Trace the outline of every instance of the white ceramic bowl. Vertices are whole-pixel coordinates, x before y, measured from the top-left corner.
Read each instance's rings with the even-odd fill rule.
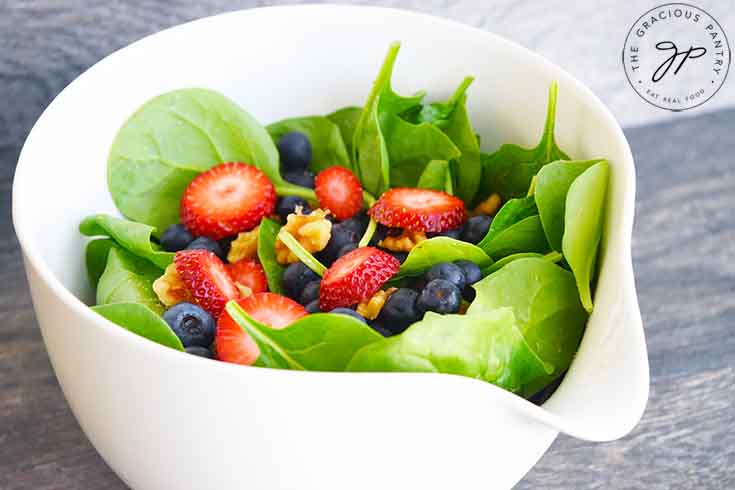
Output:
[[[333,6],[301,6],[249,10],[203,19],[150,36],[107,57],[70,84],[52,103],[34,126],[22,151],[13,187],[13,214],[37,316],[53,367],[74,414],[96,449],[122,479],[135,489],[371,490],[376,488],[467,489],[509,488],[516,483],[542,455],[560,431],[589,440],[612,440],[630,432],[643,412],[648,392],[647,354],[634,283],[630,251],[635,189],[634,165],[626,139],[612,115],[590,91],[561,69],[523,48],[486,32],[425,15],[377,8]],[[172,89],[197,86],[220,90],[265,123],[287,116],[325,113],[342,106],[362,104],[389,44],[393,40],[403,41],[393,84],[402,93],[426,88],[434,98],[445,98],[467,73],[477,77],[469,93],[469,110],[486,152],[502,142],[535,143],[541,132],[549,82],[559,81],[557,132],[560,146],[577,158],[605,156],[611,161],[611,181],[596,307],[573,365],[556,394],[541,408],[482,381],[448,375],[296,372],[244,367],[205,360],[170,350],[121,329],[89,310],[83,301],[91,298],[83,263],[83,240],[76,227],[83,216],[97,212],[116,212],[106,187],[106,158],[113,136],[126,118],[148,98]]]

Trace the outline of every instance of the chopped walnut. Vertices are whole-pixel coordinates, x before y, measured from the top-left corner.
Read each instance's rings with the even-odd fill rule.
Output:
[[[396,291],[396,288],[390,288],[386,290],[380,290],[377,292],[370,298],[358,304],[356,311],[365,318],[371,320],[377,318],[386,301],[391,294]]]
[[[404,230],[399,236],[388,236],[379,242],[377,246],[396,252],[409,252],[419,243],[427,239],[425,232],[421,231],[414,231]]]
[[[466,314],[467,311],[470,305],[470,303],[466,301],[462,301],[458,314]]]
[[[493,216],[497,213],[500,208],[502,203],[502,199],[498,193],[493,193],[485,200],[478,204],[474,210],[474,214],[477,215],[483,214]]]
[[[331,238],[331,231],[332,223],[325,217],[330,213],[327,210],[317,209],[306,215],[302,214],[299,208],[296,213],[288,215],[286,224],[282,228],[287,231],[310,253],[315,253],[324,249]],[[275,243],[276,259],[282,265],[298,262],[299,259],[292,253],[280,239],[277,239]]]
[[[171,263],[165,270],[164,274],[155,280],[152,287],[160,302],[167,307],[169,307],[181,302],[194,300],[192,295],[181,279],[176,270],[175,264]]]
[[[234,263],[246,258],[253,258],[257,257],[257,250],[259,230],[259,225],[250,231],[239,233],[236,239],[231,244],[227,257],[228,263]]]

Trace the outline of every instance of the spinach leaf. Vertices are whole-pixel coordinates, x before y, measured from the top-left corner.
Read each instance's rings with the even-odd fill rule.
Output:
[[[93,240],[87,243],[85,254],[85,260],[88,278],[90,285],[96,289],[100,277],[105,269],[109,252],[111,248],[115,245],[114,241],[108,238],[102,238]]]
[[[156,313],[161,314],[164,308],[152,288],[153,282],[164,273],[152,264],[118,247],[114,246],[109,251],[106,266],[97,284],[96,301],[98,305],[129,302],[143,304]]]
[[[554,250],[561,251],[562,247],[562,238],[564,230],[564,218],[567,192],[572,182],[588,168],[602,161],[601,159],[582,161],[561,161],[553,162],[543,167],[538,173],[536,182],[535,197],[544,230],[549,243]]]
[[[522,252],[519,253],[508,255],[498,260],[492,264],[488,267],[482,270],[483,277],[489,275],[503,268],[503,267],[516,260],[526,258],[541,258],[545,256],[539,253],[529,252]]]
[[[452,180],[450,167],[448,162],[444,160],[432,160],[427,164],[418,180],[417,187],[419,188],[445,191],[452,188]]]
[[[136,303],[115,303],[93,306],[91,309],[116,324],[138,335],[160,344],[180,351],[184,351],[183,345],[164,320],[144,305]]]
[[[478,245],[490,256],[496,260],[511,254],[526,252],[544,252],[549,250],[533,196],[529,197],[511,199],[505,203],[494,218],[487,234]]]
[[[398,273],[393,280],[397,280],[405,277],[421,275],[435,264],[445,262],[451,262],[462,259],[474,262],[482,269],[492,264],[492,259],[479,247],[470,243],[446,237],[439,236],[421,242],[412,249],[406,259],[401,265]]]
[[[325,116],[311,116],[306,117],[290,118],[268,125],[266,129],[276,143],[280,137],[289,132],[297,131],[306,135],[312,145],[312,159],[310,168],[315,174],[329,167],[337,165],[353,170],[339,127]]]
[[[452,175],[456,178],[454,188],[457,196],[470,205],[474,202],[482,174],[479,142],[472,127],[466,108],[467,97],[466,90],[473,81],[473,77],[466,77],[454,93],[446,103],[433,103],[423,107],[417,118],[418,123],[425,122],[430,123],[440,128],[450,139],[460,152],[460,156],[452,161]]]
[[[542,258],[522,258],[508,264],[500,270],[486,277],[472,286],[477,292],[476,297],[467,311],[467,315],[483,315],[507,307],[512,308],[518,326],[531,349],[544,361],[554,368],[552,378],[566,371],[571,363],[582,336],[587,319],[587,314],[579,300],[573,274]]]
[[[480,315],[441,315],[428,311],[422,320],[414,324],[401,334],[366,346],[357,352],[347,367],[347,371],[401,371],[457,374],[483,380],[524,396],[532,394],[531,387],[537,385],[540,378],[547,378],[551,369],[537,357],[525,342],[510,308],[502,308]]]
[[[157,229],[148,225],[103,214],[96,214],[83,219],[79,227],[80,232],[86,236],[105,236],[111,238],[119,245],[135,255],[148,260],[163,270],[173,261],[174,253],[162,251],[159,246],[151,241],[151,236]]]
[[[280,224],[273,220],[265,217],[261,222],[259,229],[257,251],[259,260],[265,272],[270,291],[278,294],[282,294],[282,278],[284,267],[277,262],[275,250],[275,244],[278,233],[280,230]]]
[[[348,155],[354,155],[353,143],[355,130],[362,112],[362,108],[358,107],[345,107],[325,116],[335,124],[336,124],[340,131]]]
[[[343,371],[355,352],[366,345],[379,340],[383,337],[364,323],[350,316],[337,314],[312,314],[302,318],[284,329],[274,329],[260,323],[245,313],[236,301],[230,301],[225,308],[233,320],[237,323],[251,336],[258,346],[261,353],[257,364],[265,367],[300,370]]]
[[[586,310],[591,312],[593,307],[590,284],[594,277],[594,272],[603,225],[605,202],[608,183],[608,161],[600,161],[586,170],[573,181],[567,193],[564,221],[564,232],[562,240],[562,248],[563,254],[575,277],[581,300]]]
[[[128,119],[119,131],[113,143],[108,160],[108,186],[114,202],[122,214],[130,219],[162,229],[179,221],[179,200],[186,186],[199,173],[219,163],[231,161],[250,163],[259,167],[276,185],[282,182],[279,172],[277,150],[265,129],[246,112],[228,98],[216,92],[203,89],[193,88],[172,91],[149,100]]]
[[[558,89],[555,81],[550,87],[545,126],[541,140],[535,148],[525,148],[512,144],[504,144],[495,153],[482,155],[483,167],[483,188],[491,192],[498,192],[504,199],[525,196],[528,190],[532,177],[546,164],[553,161],[570,159],[556,144],[554,137],[554,131],[557,93]]]

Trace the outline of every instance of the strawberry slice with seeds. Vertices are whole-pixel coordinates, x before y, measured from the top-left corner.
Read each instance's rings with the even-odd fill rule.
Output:
[[[216,240],[252,229],[260,222],[263,217],[274,213],[277,196],[274,187],[266,175],[254,166],[242,163],[222,163],[195,177],[183,193],[180,205],[181,220],[188,230],[197,236],[206,236]]]
[[[255,294],[239,300],[238,303],[246,313],[259,322],[278,329],[285,328],[304,316],[308,313],[303,306],[288,298],[274,293],[265,292]],[[260,354],[259,348],[254,340],[225,311],[218,320],[215,341],[217,356],[219,360],[239,364],[250,365],[254,364]]]
[[[394,228],[402,228],[412,231],[441,232],[457,228],[466,220],[467,215],[464,203],[461,199],[441,191],[415,188],[394,188],[385,192],[369,210],[369,215],[378,222],[386,226]]]
[[[247,288],[251,294],[264,292],[268,290],[267,277],[261,264],[256,259],[246,258],[231,264],[227,264],[226,267],[236,285],[240,288]]]
[[[401,263],[394,257],[383,251],[373,247],[361,247],[339,258],[325,273],[322,280],[320,290],[319,303],[321,311],[329,311],[338,307],[348,307],[371,297],[380,289],[382,285],[398,272]]]
[[[363,204],[363,190],[359,180],[350,170],[339,166],[332,166],[317,174],[315,181],[315,192],[322,209],[327,209],[339,220],[347,220],[359,212]]]
[[[228,300],[239,298],[240,294],[223,262],[210,251],[198,249],[200,250],[186,250],[177,252],[174,259],[176,271],[186,287],[191,293],[196,303],[208,312],[216,319],[221,314]]]

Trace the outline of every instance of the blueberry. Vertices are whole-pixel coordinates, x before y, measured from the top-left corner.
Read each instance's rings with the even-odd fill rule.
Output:
[[[374,320],[374,321],[367,322],[369,326],[384,337],[389,337],[393,335],[394,334],[381,323],[381,322]]]
[[[466,260],[459,260],[454,262],[454,263],[462,269],[465,275],[467,285],[463,288],[462,294],[464,299],[471,302],[475,299],[476,292],[470,285],[479,281],[482,277],[481,268],[473,262]]]
[[[358,247],[356,243],[349,243],[341,248],[338,253],[337,258],[341,257],[357,249]]]
[[[212,351],[209,348],[200,346],[191,346],[186,348],[185,347],[185,352],[194,355],[210,359],[214,358]]]
[[[310,142],[305,134],[298,132],[289,132],[280,137],[277,145],[280,157],[282,168],[284,172],[291,171],[302,171],[306,169],[310,163],[312,158],[312,147]]]
[[[339,307],[330,311],[329,313],[339,314],[343,315],[350,316],[364,323],[367,323],[366,319],[361,315],[354,310],[349,308]]]
[[[194,239],[185,249],[190,250],[200,249],[207,250],[213,253],[217,256],[222,260],[226,260],[226,256],[222,248],[218,242],[208,237],[201,236]]]
[[[351,228],[343,223],[337,223],[332,226],[330,239],[326,246],[317,256],[317,258],[327,265],[331,265],[340,255],[339,254],[343,247],[352,244],[357,245],[360,238]]]
[[[306,311],[311,314],[314,313],[321,313],[321,310],[319,306],[319,302],[318,299],[312,301],[305,306]]]
[[[211,315],[197,305],[185,302],[181,302],[173,306],[164,312],[163,318],[180,340],[185,348],[194,346],[209,347],[214,340],[216,324]]]
[[[384,328],[393,334],[397,334],[402,332],[410,325],[420,319],[420,315],[416,308],[416,301],[418,297],[418,293],[412,289],[404,288],[400,288],[388,297],[377,319]]]
[[[310,282],[319,280],[319,276],[301,262],[297,262],[289,265],[284,271],[282,280],[284,291],[288,297],[297,300],[299,299],[306,285]]]
[[[315,177],[313,173],[307,170],[305,171],[285,172],[283,175],[284,180],[290,183],[304,187],[313,189]]]
[[[361,236],[364,234],[368,224],[370,218],[365,211],[361,211],[351,218],[342,222],[343,226],[353,230],[357,234]]]
[[[487,233],[492,221],[492,217],[485,215],[480,215],[469,218],[462,232],[461,237],[462,240],[470,243],[477,244],[484,238]]]
[[[454,313],[458,312],[460,308],[462,299],[460,289],[454,284],[444,279],[434,279],[428,283],[418,296],[416,303],[416,308],[421,315],[427,311],[432,311],[443,314]]]
[[[176,252],[185,249],[194,239],[193,235],[189,232],[183,224],[173,224],[166,228],[160,238],[160,244],[165,251],[172,252]]]
[[[462,268],[454,263],[443,262],[433,266],[426,272],[425,276],[427,283],[428,283],[435,279],[444,279],[450,282],[456,286],[461,290],[466,286],[467,281]]]
[[[373,246],[377,246],[378,243],[387,237],[391,229],[381,224],[378,224],[374,233],[369,243],[369,245]]]
[[[452,238],[460,241],[463,230],[463,227],[453,229],[441,232],[431,233],[433,232],[427,233],[427,237],[430,238],[441,236]]]
[[[320,288],[320,280],[310,281],[312,282],[307,283],[300,295],[300,303],[303,305],[307,305],[313,301],[318,300],[319,296]]]
[[[227,256],[230,250],[232,242],[236,239],[237,239],[237,235],[233,235],[233,236],[226,237],[219,240],[218,239],[218,243],[220,246],[224,257],[228,257]]]
[[[303,198],[296,196],[286,196],[278,200],[276,208],[276,212],[283,221],[285,222],[289,214],[295,213],[296,208],[299,207],[302,209],[302,214],[310,214],[311,209],[307,202]]]

